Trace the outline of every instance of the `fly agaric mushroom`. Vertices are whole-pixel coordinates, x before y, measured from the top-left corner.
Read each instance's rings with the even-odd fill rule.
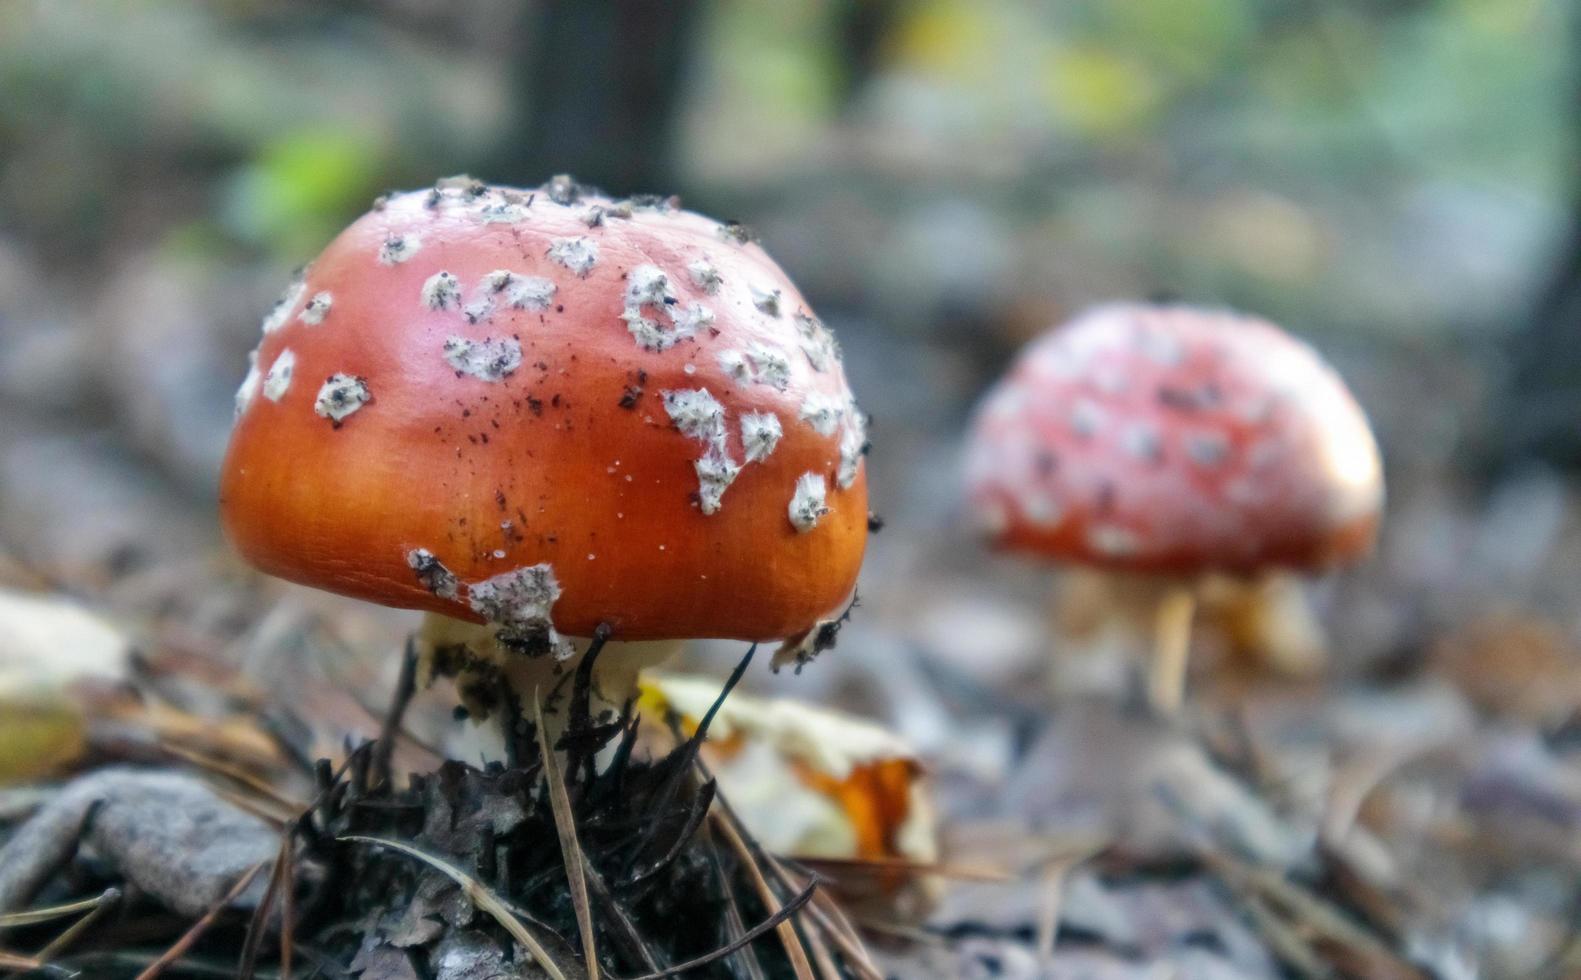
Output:
[[[1367,420],[1340,378],[1313,350],[1266,321],[1242,315],[1182,307],[1123,304],[1097,308],[1033,342],[981,404],[974,422],[968,461],[968,495],[974,516],[996,546],[1111,572],[1146,576],[1159,587],[1149,698],[1166,714],[1179,707],[1197,583],[1213,573],[1249,578],[1279,568],[1314,570],[1346,563],[1368,553],[1375,539],[1383,495],[1380,456]]]
[[[501,678],[525,702],[550,685],[602,626],[613,641],[597,661],[592,693],[612,708],[634,696],[636,672],[688,638],[786,639],[777,663],[806,657],[849,602],[866,542],[865,421],[847,386],[837,344],[780,268],[735,226],[679,210],[672,199],[610,200],[560,177],[533,193],[455,177],[428,190],[389,196],[340,234],[299,277],[264,320],[264,336],[242,389],[220,489],[224,523],[240,553],[265,572],[333,592],[428,613],[419,639],[431,666],[449,667],[482,711]]]

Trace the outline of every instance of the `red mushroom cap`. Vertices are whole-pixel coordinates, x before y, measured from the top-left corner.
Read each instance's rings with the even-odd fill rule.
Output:
[[[1115,305],[1095,309],[1034,341],[984,400],[974,422],[968,465],[968,496],[975,518],[999,546],[1065,561],[1144,572],[1185,573],[1212,570],[1245,573],[1272,566],[1315,568],[1349,561],[1371,550],[1384,494],[1378,450],[1366,418],[1337,374],[1312,349],[1266,321],[1238,314],[1169,306]]]
[[[565,179],[530,193],[458,179],[382,201],[337,237],[267,317],[252,373],[238,394],[238,416],[222,474],[221,512],[231,538],[252,564],[283,578],[392,606],[424,609],[472,621],[549,620],[560,632],[587,637],[602,622],[628,640],[709,637],[767,640],[796,636],[839,608],[852,592],[866,541],[865,424],[850,395],[836,345],[781,269],[735,227],[677,209],[669,202],[617,201],[587,193]]]

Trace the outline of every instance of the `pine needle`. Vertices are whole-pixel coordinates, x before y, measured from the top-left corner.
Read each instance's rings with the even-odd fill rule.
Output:
[[[0,929],[12,928],[43,923],[94,910],[104,901],[104,895],[39,909],[0,915]]]
[[[547,737],[541,699],[534,691],[534,712],[540,753],[578,927],[589,980],[598,980],[599,974],[596,943],[581,848],[577,836],[569,795],[565,785],[559,761]]]
[[[97,899],[88,900],[94,906],[84,915],[52,940],[38,953],[37,958],[44,963],[56,959],[90,928],[120,902],[122,895],[121,889],[112,887],[103,892]]]
[[[754,858],[750,849],[729,818],[717,817],[714,822],[729,844],[739,857],[742,865],[747,871],[762,904],[771,914],[781,911],[781,905]],[[815,980],[810,962],[793,925],[787,916],[776,928],[798,980]]]
[[[196,922],[163,954],[138,975],[136,980],[153,980],[183,956],[202,936],[225,908],[241,894],[268,862],[261,861],[240,877],[230,890]]]

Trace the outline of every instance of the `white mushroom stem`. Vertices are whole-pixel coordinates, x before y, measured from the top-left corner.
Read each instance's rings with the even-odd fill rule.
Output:
[[[527,717],[531,717],[535,697],[544,702],[544,719],[550,744],[554,744],[569,725],[576,670],[593,641],[585,638],[566,638],[574,652],[562,660],[548,653],[529,657],[498,642],[498,624],[475,624],[432,613],[426,615],[419,633],[420,677],[431,678],[434,673],[434,653],[438,649],[464,647],[477,664],[457,678],[464,702],[475,716],[487,711],[467,695],[467,675],[478,675],[495,667],[519,701]],[[636,696],[639,672],[667,661],[683,647],[684,640],[631,641],[606,641],[593,666],[588,701],[589,716],[596,722],[607,713],[620,713],[626,702]]]
[[[1196,604],[1195,590],[1190,585],[1177,583],[1169,586],[1159,601],[1155,611],[1154,628],[1154,650],[1148,680],[1148,701],[1156,713],[1169,718],[1178,714],[1183,701],[1192,626]]]

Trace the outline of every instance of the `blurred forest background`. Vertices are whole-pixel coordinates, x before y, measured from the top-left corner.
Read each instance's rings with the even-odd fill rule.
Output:
[[[853,387],[874,417],[873,507],[888,520],[863,574],[864,608],[837,651],[798,678],[755,672],[749,683],[855,707],[896,724],[941,760],[983,780],[1004,769],[1042,695],[1049,572],[984,553],[958,524],[959,441],[972,403],[1027,338],[1096,301],[1163,296],[1257,311],[1311,341],[1337,364],[1374,420],[1386,460],[1391,500],[1380,554],[1364,568],[1315,585],[1355,746],[1414,725],[1439,732],[1530,722],[1547,763],[1568,766],[1581,699],[1581,512],[1571,467],[1581,462],[1581,13],[1565,0],[1179,0],[515,3],[12,0],[0,4],[0,540],[9,580],[37,579],[163,623],[166,640],[249,623],[229,652],[271,677],[285,664],[257,652],[287,629],[237,596],[264,593],[280,608],[330,613],[347,648],[389,650],[412,619],[261,581],[225,556],[212,501],[233,398],[262,316],[286,279],[378,194],[455,173],[528,186],[565,171],[614,193],[677,192],[689,208],[748,223],[843,339]],[[1563,923],[1575,883],[1457,871],[1470,890],[1520,896],[1487,913],[1487,944],[1509,940],[1509,907]],[[1564,768],[1565,822],[1581,825],[1581,775]],[[741,651],[730,644],[699,663],[732,663]]]

